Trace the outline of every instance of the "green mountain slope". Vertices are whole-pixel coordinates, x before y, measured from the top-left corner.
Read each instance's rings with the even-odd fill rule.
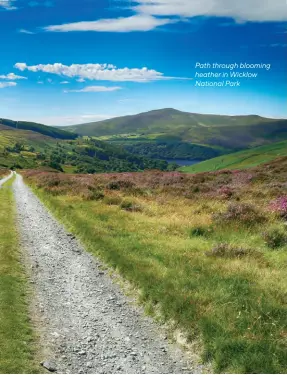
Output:
[[[226,169],[243,169],[253,167],[273,160],[281,156],[287,156],[287,141],[285,141],[276,143],[242,151],[214,158],[200,163],[195,165],[186,167],[183,167],[179,170],[186,172],[192,173],[205,172]]]
[[[118,146],[94,139],[77,137],[75,140],[56,139],[30,130],[21,130],[4,125],[0,125],[0,167],[15,168],[36,169],[34,168],[61,170],[68,172],[85,173],[108,172],[140,171],[147,169],[156,169],[165,170],[176,167],[170,166],[164,161],[150,159],[133,155]]]
[[[34,132],[54,138],[61,139],[73,139],[77,138],[77,134],[64,130],[41,124],[31,122],[19,121],[15,121],[7,119],[4,119],[0,118],[0,125],[4,125],[8,127],[14,128],[20,130],[27,130],[34,131]]]
[[[103,121],[71,126],[62,128],[83,135],[94,136],[106,141],[121,145],[128,151],[134,154],[143,155],[154,158],[173,159],[195,159],[204,160],[243,149],[260,146],[287,139],[287,120],[270,119],[254,115],[246,116],[232,116],[210,115],[183,112],[173,109],[161,109],[130,116],[115,118]]]
[[[103,121],[66,127],[65,129],[83,135],[102,137],[121,136],[123,138],[128,138],[131,142],[147,140],[168,141],[178,141],[196,144],[215,146],[231,149],[239,149],[287,139],[287,120],[269,119],[254,115],[248,116],[232,116],[210,115],[183,112],[172,109],[162,109],[130,116],[126,116]]]

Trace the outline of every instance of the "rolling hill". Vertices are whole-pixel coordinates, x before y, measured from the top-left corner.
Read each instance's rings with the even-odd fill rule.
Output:
[[[7,119],[0,118],[0,125],[4,125],[4,126],[20,130],[33,131],[40,134],[54,138],[61,139],[76,139],[78,135],[73,132],[74,133],[68,131],[53,127],[37,123],[22,121],[15,121]]]
[[[194,173],[203,172],[213,171],[225,169],[229,169],[233,170],[238,169],[243,169],[257,166],[261,164],[269,162],[275,159],[283,156],[287,156],[287,141],[283,141],[251,149],[245,150],[238,152],[214,158],[191,166],[183,167],[180,170],[184,172]]]
[[[120,146],[112,145],[106,142],[86,137],[73,139],[59,139],[58,136],[69,136],[69,132],[55,132],[53,128],[46,127],[42,128],[34,127],[35,131],[29,130],[25,130],[6,125],[0,124],[0,167],[10,168],[19,168],[32,169],[39,168],[47,170],[51,169],[61,171],[80,173],[113,172],[139,171],[147,169],[158,169],[163,170],[174,169],[176,166],[170,166],[166,161],[155,160],[130,154]],[[44,131],[51,136],[42,133]]]
[[[195,158],[203,160],[224,154],[248,148],[269,144],[287,139],[287,120],[264,118],[256,115],[244,116],[232,116],[210,115],[183,112],[173,109],[161,109],[135,115],[115,118],[99,122],[69,126],[61,129],[72,131],[82,135],[94,136],[107,141],[123,145],[129,152],[147,155],[151,157],[172,158]]]

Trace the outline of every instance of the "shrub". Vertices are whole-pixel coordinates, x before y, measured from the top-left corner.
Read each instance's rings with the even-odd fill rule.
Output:
[[[103,198],[104,198],[104,196],[103,192],[99,190],[95,190],[85,189],[86,190],[82,190],[80,193],[81,198],[85,200],[99,200]]]
[[[262,236],[267,246],[273,249],[281,247],[287,244],[287,235],[285,231],[281,229],[277,228],[270,228],[270,229],[263,233]]]
[[[60,185],[60,180],[56,177],[48,179],[45,181],[45,185],[44,185],[47,190],[50,188],[52,188]]]
[[[221,222],[223,223],[235,221],[235,222],[239,222],[246,225],[251,225],[264,222],[266,219],[263,214],[258,211],[257,208],[249,204],[241,203],[231,203],[225,212],[216,214],[212,218],[217,222]]]
[[[228,199],[232,197],[234,193],[232,189],[230,187],[226,186],[222,187],[218,190],[218,192],[219,196],[223,199]]]
[[[141,188],[137,187],[133,187],[126,189],[128,194],[134,196],[146,196],[150,194],[145,190]]]
[[[113,181],[108,183],[106,186],[107,189],[112,190],[116,190],[127,189],[132,188],[135,184],[133,182],[129,181],[121,180],[116,180],[118,181]]]
[[[48,166],[52,168],[53,169],[57,170],[61,172],[63,172],[63,170],[61,166],[58,162],[54,161],[50,161],[48,164]]]
[[[102,191],[98,190],[92,190],[93,196],[92,194],[92,199],[95,200],[99,200],[104,198],[104,193]]]
[[[128,200],[124,200],[120,205],[120,208],[127,211],[134,212],[140,212],[142,211],[142,207],[138,204],[137,204],[132,201]]]
[[[202,226],[198,226],[193,228],[190,230],[190,237],[205,237],[209,235],[213,232],[213,229],[209,227]]]
[[[240,258],[244,256],[248,255],[252,252],[250,249],[246,249],[241,247],[234,247],[227,243],[220,243],[215,246],[209,251],[205,253],[208,256],[226,258]]]

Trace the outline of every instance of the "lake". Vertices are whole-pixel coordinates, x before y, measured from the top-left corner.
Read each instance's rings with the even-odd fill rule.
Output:
[[[168,162],[169,163],[175,163],[181,166],[188,166],[196,164],[201,162],[203,160],[191,159],[193,160],[181,159],[166,159],[164,160]]]

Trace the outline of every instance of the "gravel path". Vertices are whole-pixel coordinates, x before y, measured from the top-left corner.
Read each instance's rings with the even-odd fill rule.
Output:
[[[31,272],[31,282],[34,288],[36,312],[35,313],[40,324],[41,340],[46,360],[52,361],[58,373],[201,373],[202,369],[191,365],[177,346],[168,343],[161,328],[143,315],[141,310],[131,304],[121,292],[119,288],[101,268],[99,261],[84,251],[75,238],[66,232],[48,212],[39,200],[23,182],[21,176],[17,175],[13,187],[16,200],[21,238],[27,264]]]
[[[12,177],[14,172],[11,172],[9,175],[1,179],[0,180],[0,189],[2,185]]]

